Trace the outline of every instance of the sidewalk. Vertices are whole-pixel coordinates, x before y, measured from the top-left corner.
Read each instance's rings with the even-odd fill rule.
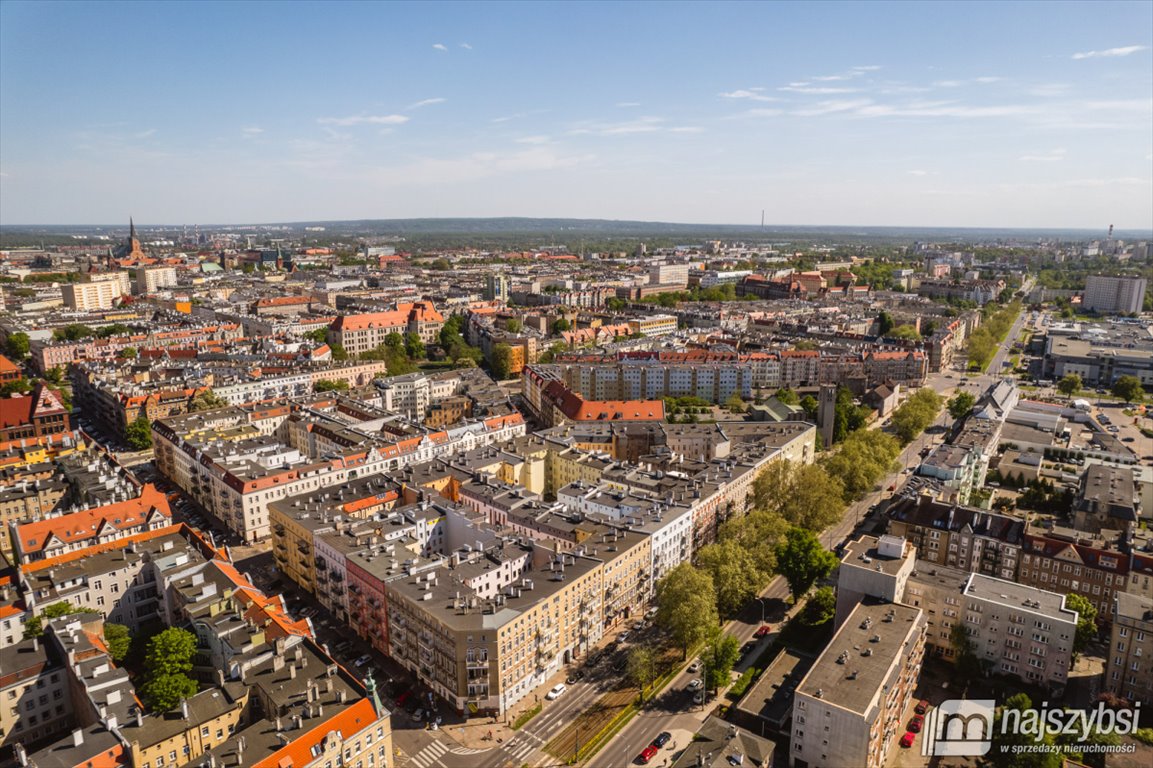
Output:
[[[510,708],[503,719],[486,716],[465,717],[462,722],[455,716],[447,718],[439,730],[457,742],[463,747],[475,749],[488,749],[495,748],[508,741],[531,726],[535,719],[531,719],[519,730],[513,730],[511,726],[522,714],[532,709],[544,700],[545,695],[555,684],[563,682],[569,673],[568,668],[563,668],[549,678],[536,689]]]

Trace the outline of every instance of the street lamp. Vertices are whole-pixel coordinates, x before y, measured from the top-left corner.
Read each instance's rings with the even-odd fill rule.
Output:
[[[766,621],[766,604],[765,602],[768,598],[760,596],[756,597],[762,608],[762,617],[761,622],[763,625]]]

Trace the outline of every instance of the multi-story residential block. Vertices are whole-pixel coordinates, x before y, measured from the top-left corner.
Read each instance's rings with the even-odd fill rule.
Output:
[[[0,486],[0,550],[6,558],[12,559],[13,553],[10,534],[10,524],[32,519],[55,512],[68,493],[68,487],[62,480],[55,478],[39,478],[33,477],[27,480],[21,480],[10,485]]]
[[[958,620],[963,621],[975,655],[986,662],[989,668],[996,673],[1014,675],[1032,683],[1063,687],[1072,668],[1072,653],[1079,613],[1067,607],[1067,595],[1023,585],[1007,580],[971,573],[962,592]]]
[[[678,327],[676,316],[665,314],[654,314],[628,320],[630,332],[634,334],[641,334],[645,336],[660,336],[675,333]]]
[[[66,437],[75,438],[69,412],[65,407],[55,392],[40,381],[28,395],[16,395],[0,399],[0,444],[24,441],[28,444],[46,444],[59,441]]]
[[[936,501],[927,495],[916,498],[899,498],[887,509],[889,534],[904,538],[916,548],[918,560],[1011,580],[1016,577],[1025,544],[1025,522],[1014,517]]]
[[[78,311],[89,311],[113,308],[125,293],[118,280],[101,280],[94,282],[87,282],[67,283],[61,287],[61,293],[66,308]]]
[[[1153,598],[1118,591],[1114,600],[1111,634],[1104,680],[1104,688],[1133,702],[1153,702]]]
[[[1082,302],[1083,310],[1104,313],[1124,313],[1139,314],[1142,310],[1148,282],[1146,278],[1138,276],[1122,276],[1090,275],[1086,278],[1086,284]]]
[[[885,765],[904,727],[903,718],[918,682],[925,646],[925,613],[910,606],[870,600],[858,603],[800,683],[794,695],[789,765],[804,768],[842,768],[849,766],[872,768]]]
[[[850,614],[864,598],[871,597],[894,603],[902,602],[909,579],[916,565],[915,548],[899,536],[886,535],[879,537],[862,537],[850,542],[846,545],[838,573],[835,627],[842,626]]]
[[[175,267],[159,265],[137,267],[134,271],[134,294],[146,295],[154,293],[162,289],[177,286],[177,272]]]
[[[412,302],[398,304],[391,311],[339,316],[329,328],[329,341],[343,347],[351,356],[373,350],[382,345],[390,333],[416,333],[424,343],[433,343],[444,324],[444,318],[430,302]]]
[[[1106,621],[1112,614],[1113,600],[1116,594],[1125,591],[1129,573],[1130,556],[1118,531],[1103,531],[1096,535],[1069,528],[1055,521],[1038,519],[1032,521],[1023,534],[1020,564],[1017,581],[1022,584],[1063,593],[1077,593],[1088,599],[1097,609],[1099,618]]]
[[[167,497],[151,484],[146,484],[137,498],[26,522],[12,522],[9,527],[14,556],[18,563],[28,563],[51,558],[98,544],[106,543],[148,531],[153,531],[170,526],[172,514]]]

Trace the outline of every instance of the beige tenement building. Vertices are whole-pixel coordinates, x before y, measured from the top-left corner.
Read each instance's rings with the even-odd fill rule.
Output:
[[[109,279],[95,279],[90,282],[71,283],[62,286],[61,291],[65,307],[72,310],[83,311],[104,310],[113,308],[117,300],[127,292],[118,276],[126,273],[108,273],[108,275],[93,275],[92,278],[101,278],[105,277]]]
[[[1105,676],[1105,688],[1131,701],[1153,701],[1153,599],[1124,592],[1118,592],[1115,601],[1108,664]]]
[[[153,293],[162,288],[173,287],[177,285],[177,273],[175,267],[158,265],[156,266],[144,266],[136,268],[134,272],[135,283],[134,292],[141,295]]]

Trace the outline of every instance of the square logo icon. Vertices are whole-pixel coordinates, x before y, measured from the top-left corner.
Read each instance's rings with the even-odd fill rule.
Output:
[[[946,700],[929,712],[925,724],[925,736],[922,741],[922,754],[926,756],[983,756],[991,750],[992,732],[995,715],[995,700]]]

